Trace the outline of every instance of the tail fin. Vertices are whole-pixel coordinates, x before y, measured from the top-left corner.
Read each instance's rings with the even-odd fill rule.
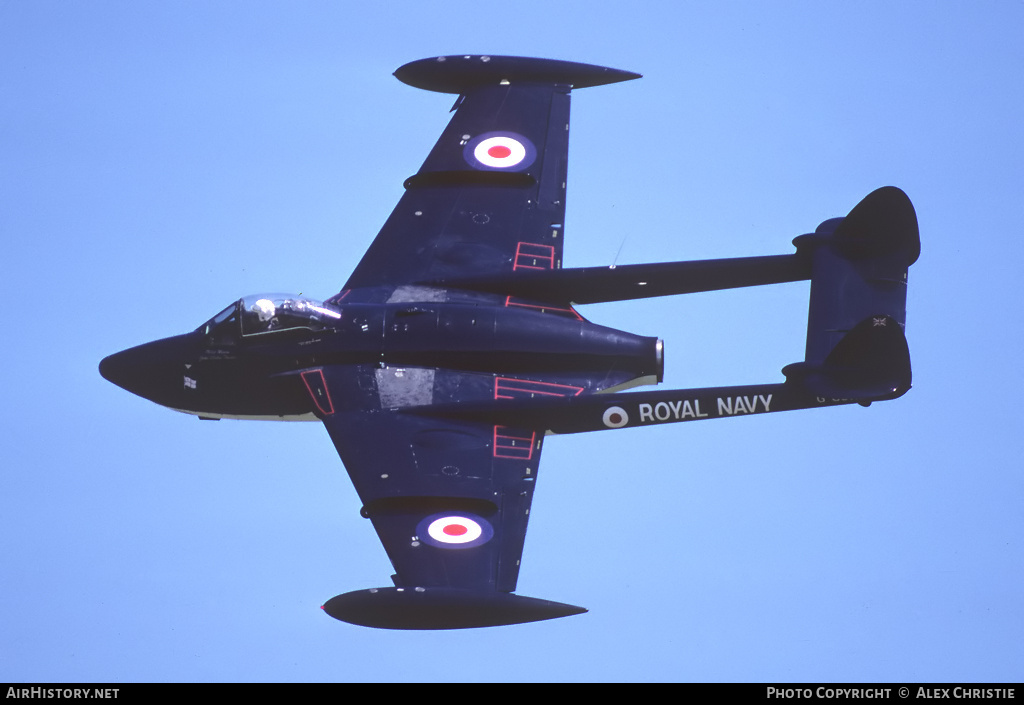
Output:
[[[832,351],[859,324],[869,319],[887,317],[900,327],[906,326],[907,268],[916,261],[920,253],[919,231],[915,211],[908,197],[897,187],[884,187],[870,194],[857,205],[846,218],[829,220],[822,223],[813,234],[800,236],[794,240],[799,255],[811,261],[811,289],[805,362],[814,365],[824,364]]]
[[[865,318],[840,340],[821,364],[808,361],[789,365],[782,370],[788,381],[795,382],[812,394],[830,400],[854,400],[866,405],[872,401],[897,398],[910,389],[912,378],[909,348],[901,326],[891,316],[882,315]]]
[[[910,389],[911,375],[909,352],[904,334],[908,268],[920,257],[920,240],[916,213],[907,195],[896,187],[883,187],[866,196],[845,218],[825,220],[814,233],[795,238],[798,254],[811,260],[811,288],[805,361],[784,368],[785,375],[821,397],[863,400],[895,398]]]

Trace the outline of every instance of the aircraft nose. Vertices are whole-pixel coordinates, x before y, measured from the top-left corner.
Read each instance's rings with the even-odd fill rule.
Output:
[[[144,344],[105,357],[99,364],[99,372],[105,379],[122,388],[137,395],[163,405],[174,404],[173,394],[182,384],[184,365],[192,359],[195,341],[192,335],[185,335]]]
[[[99,363],[99,372],[104,378],[112,383],[129,391],[135,391],[133,382],[141,378],[140,372],[139,355],[136,354],[136,348],[131,348],[106,357]]]

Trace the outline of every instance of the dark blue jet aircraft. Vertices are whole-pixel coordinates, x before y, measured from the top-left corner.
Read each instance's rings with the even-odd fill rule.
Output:
[[[906,194],[891,186],[872,192],[845,217],[829,220],[794,241],[796,253],[778,256],[572,269],[562,269],[570,90],[636,79],[639,74],[573,62],[497,56],[451,56],[415,61],[394,74],[410,86],[458,95],[454,116],[341,292],[322,302],[298,295],[252,295],[231,304],[193,332],[131,348],[102,360],[99,371],[108,380],[153,402],[206,419],[319,420],[325,425],[395,569],[392,586],[349,592],[328,600],[322,609],[335,618],[359,625],[398,629],[447,629],[511,624],[579,614],[584,608],[514,595],[544,436],[895,399],[911,388],[911,366],[904,332],[907,271],[921,251],[916,214]],[[663,342],[594,324],[576,312],[575,305],[795,281],[811,279],[806,359],[784,368],[785,382],[752,386],[621,393],[626,389],[662,381]]]

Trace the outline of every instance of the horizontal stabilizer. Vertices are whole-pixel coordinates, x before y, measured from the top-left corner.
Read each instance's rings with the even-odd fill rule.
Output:
[[[539,621],[583,613],[588,610],[581,607],[501,592],[478,592],[447,588],[405,588],[384,587],[345,593],[327,601],[321,608],[336,619],[361,626],[403,630],[443,630],[497,626]]]
[[[822,363],[802,362],[787,366],[783,371],[789,381],[796,382],[817,396],[832,399],[847,399],[864,402],[896,398],[910,389],[912,377],[909,349],[903,330],[896,320],[888,316],[874,316],[863,320],[840,340]]]
[[[640,78],[641,74],[583,63],[546,59],[506,56],[459,55],[438,57],[419,60],[404,65],[393,73],[399,80],[414,87],[437,92],[456,94],[464,94],[477,87],[496,84],[500,82],[556,84],[569,85],[576,89],[603,85]]]

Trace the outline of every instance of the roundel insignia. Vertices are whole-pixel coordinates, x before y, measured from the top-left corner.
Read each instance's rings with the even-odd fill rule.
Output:
[[[509,132],[487,132],[473,138],[465,145],[463,154],[466,161],[475,168],[485,170],[501,170],[522,171],[529,167],[536,159],[536,150],[530,140],[520,134]]]
[[[610,428],[620,428],[624,426],[628,423],[629,419],[628,415],[625,410],[618,406],[614,406],[607,409],[604,413],[602,419],[604,424]]]
[[[417,533],[421,541],[436,547],[448,549],[459,549],[470,548],[484,544],[493,537],[493,529],[489,523],[481,517],[467,513],[455,514],[442,513],[431,515],[421,520],[417,526]]]

